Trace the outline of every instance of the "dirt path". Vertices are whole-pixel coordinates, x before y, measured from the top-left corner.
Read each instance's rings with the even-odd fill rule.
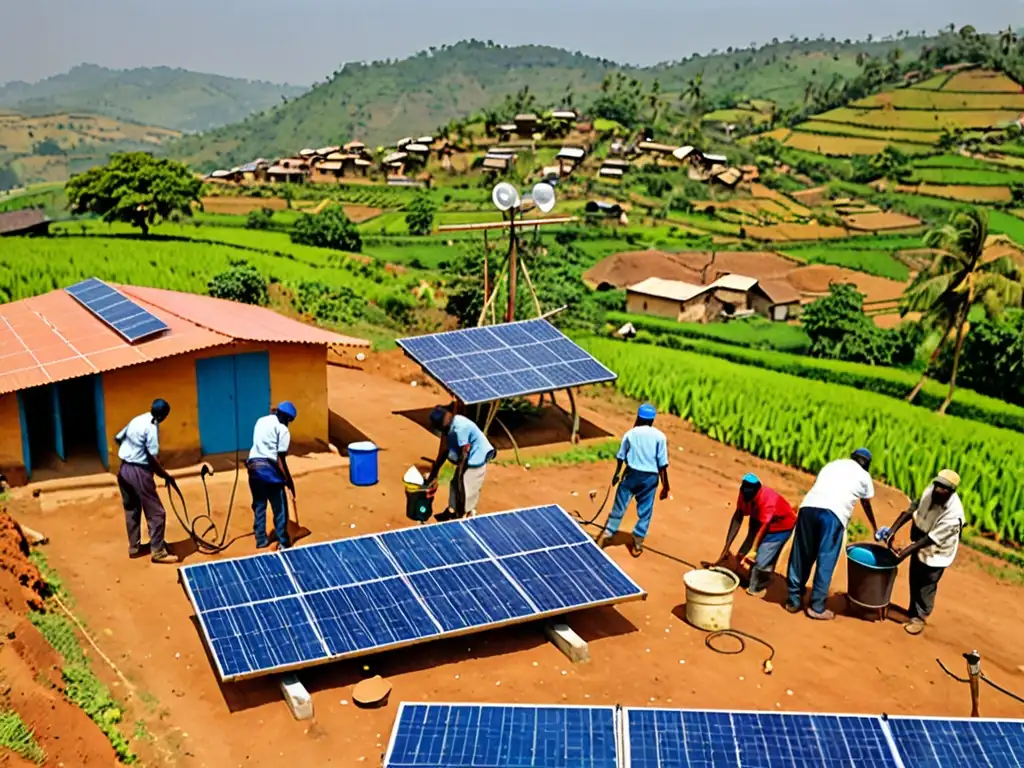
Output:
[[[116,498],[25,515],[24,521],[51,536],[48,554],[107,653],[141,689],[157,697],[165,725],[175,727],[177,764],[189,766],[281,765],[376,765],[384,751],[398,701],[411,700],[599,704],[965,715],[969,709],[969,691],[945,677],[933,661],[938,656],[960,672],[962,651],[979,648],[990,676],[1015,689],[1023,688],[1020,612],[1021,588],[999,583],[978,566],[979,556],[965,553],[942,582],[932,626],[919,638],[908,637],[897,622],[873,623],[844,615],[829,625],[786,614],[779,605],[784,592],[778,578],[763,602],[738,593],[733,626],[762,636],[777,646],[774,675],[760,673],[761,649],[752,646],[741,656],[716,655],[704,647],[704,635],[682,622],[684,565],[650,553],[635,561],[619,546],[609,552],[650,594],[648,601],[578,613],[569,622],[591,645],[592,663],[573,667],[532,625],[433,643],[372,658],[368,664],[395,684],[389,705],[378,711],[359,711],[349,702],[363,662],[326,665],[301,675],[313,696],[316,718],[313,724],[293,721],[273,678],[219,686],[174,569],[126,559],[123,520]],[[347,428],[381,445],[379,486],[351,488],[343,471],[322,472],[297,480],[302,523],[313,530],[308,542],[373,532],[406,524],[400,478],[408,465],[434,453],[437,440],[400,411],[424,411],[441,395],[397,355],[371,356],[365,372],[334,368],[330,375],[332,409],[344,417]],[[648,545],[695,564],[719,553],[741,474],[752,470],[796,503],[813,480],[805,474],[757,460],[694,433],[673,417],[659,419],[670,438],[674,498],[658,506]],[[483,512],[553,502],[590,517],[589,490],[602,497],[613,470],[608,462],[565,468],[492,467],[482,504]],[[613,395],[606,399],[585,398],[583,417],[617,434],[629,425],[633,406]],[[983,691],[983,714],[1020,717],[1023,708],[990,690]],[[880,488],[877,509],[887,523],[906,500],[893,490]],[[243,534],[252,522],[243,485],[231,529]],[[230,484],[220,475],[212,492],[216,508],[223,510]],[[905,572],[900,578],[893,601],[900,606],[907,598]],[[253,553],[252,539],[241,539],[229,555]],[[186,497],[198,507],[201,488],[185,482]],[[840,564],[832,589],[845,590],[845,566]],[[183,539],[176,523],[169,523],[169,541]]]

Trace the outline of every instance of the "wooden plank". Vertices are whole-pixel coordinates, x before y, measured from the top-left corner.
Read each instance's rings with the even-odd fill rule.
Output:
[[[497,229],[508,229],[511,223],[507,221],[500,222],[487,222],[470,224],[444,225],[436,227],[438,232],[474,231]],[[527,228],[538,226],[546,226],[576,222],[578,217],[560,217],[545,219],[517,219],[516,228]]]
[[[550,623],[545,625],[545,633],[555,646],[574,663],[584,663],[590,660],[588,644],[581,638],[566,623]]]

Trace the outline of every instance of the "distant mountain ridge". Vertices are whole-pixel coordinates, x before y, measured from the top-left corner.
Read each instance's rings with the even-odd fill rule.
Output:
[[[158,126],[184,132],[204,131],[243,120],[247,116],[301,95],[308,89],[304,87],[247,80],[166,67],[142,68],[116,70],[92,64],[81,64],[67,72],[32,83],[13,81],[0,86],[0,107],[30,115],[76,112],[102,115],[141,124]]]
[[[259,156],[283,156],[305,147],[343,143],[355,137],[374,146],[429,132],[449,122],[497,105],[527,85],[538,105],[565,104],[586,108],[600,92],[606,76],[618,71],[647,85],[658,80],[663,97],[677,102],[699,74],[704,95],[710,100],[736,94],[770,99],[784,107],[802,104],[810,84],[823,88],[836,77],[849,77],[859,73],[858,55],[883,56],[898,46],[906,56],[916,56],[932,37],[904,35],[860,42],[830,39],[777,41],[758,47],[734,49],[641,68],[547,46],[501,46],[474,40],[429,49],[404,60],[348,64],[300,97],[248,117],[241,122],[167,144],[169,153],[204,170],[235,165]]]

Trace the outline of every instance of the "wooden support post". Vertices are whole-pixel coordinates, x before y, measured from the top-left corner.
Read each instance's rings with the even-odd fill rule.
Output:
[[[566,389],[571,406],[572,427],[571,442],[574,445],[578,443],[579,437],[579,422],[580,422],[578,409],[572,389]]]
[[[307,720],[313,718],[313,706],[310,695],[296,675],[285,675],[280,678],[280,687],[285,700],[296,720]]]
[[[573,631],[566,623],[547,623],[545,627],[545,633],[554,645],[574,663],[584,663],[590,660],[588,644]]]
[[[979,704],[980,694],[981,664],[981,655],[975,650],[971,652],[963,654],[968,666],[970,688],[972,704],[971,717],[976,718],[980,717],[980,708]]]

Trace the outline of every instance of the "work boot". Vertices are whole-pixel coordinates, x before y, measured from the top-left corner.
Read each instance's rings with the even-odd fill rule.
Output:
[[[153,563],[164,564],[175,564],[180,562],[180,558],[166,550],[161,551],[153,554],[151,559]]]
[[[904,629],[908,634],[915,635],[921,634],[925,628],[925,621],[918,617],[914,617],[904,625]]]
[[[135,559],[141,556],[141,546],[130,546],[128,551],[129,559]]]
[[[787,602],[784,606],[786,611],[792,614],[797,614],[802,610],[802,606],[798,603]]]

